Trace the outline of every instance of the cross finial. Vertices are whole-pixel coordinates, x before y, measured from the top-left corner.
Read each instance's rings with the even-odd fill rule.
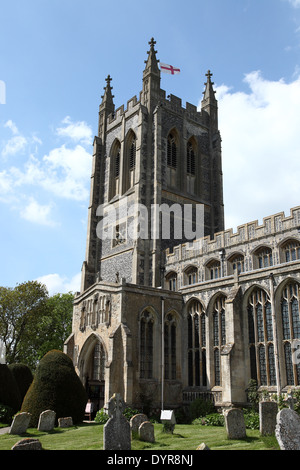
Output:
[[[112,79],[110,75],[109,74],[105,80],[107,82],[107,86],[110,86],[110,81],[111,83]]]
[[[156,42],[153,37],[152,37],[148,44],[150,45],[150,51],[147,51],[147,52],[149,55],[151,51],[155,53],[156,55],[157,51],[154,48],[154,47],[156,43]]]
[[[153,37],[152,37],[149,43],[150,46],[153,47],[155,47],[153,46],[157,43],[156,42]]]
[[[210,80],[213,75],[209,69],[206,75],[206,77],[208,77],[209,82]]]

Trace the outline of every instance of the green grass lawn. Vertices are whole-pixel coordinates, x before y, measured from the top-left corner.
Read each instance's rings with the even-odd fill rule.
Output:
[[[173,434],[162,433],[162,424],[155,424],[155,443],[152,444],[134,439],[132,441],[132,450],[159,450],[163,451],[186,450],[195,450],[204,441],[211,450],[280,450],[275,436],[267,437],[261,437],[259,431],[247,430],[247,437],[243,440],[228,440],[225,427],[193,425],[176,425],[175,429]],[[14,444],[24,437],[37,438],[42,444],[44,450],[99,450],[103,449],[103,425],[92,423],[84,423],[81,425],[65,429],[56,428],[50,433],[40,432],[36,429],[28,429],[25,435],[19,436],[15,436],[7,434],[0,435],[0,450],[10,450]]]

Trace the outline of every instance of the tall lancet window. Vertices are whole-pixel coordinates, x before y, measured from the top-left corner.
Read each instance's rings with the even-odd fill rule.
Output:
[[[170,187],[176,187],[177,183],[177,178],[178,156],[178,144],[179,140],[177,134],[178,133],[174,130],[169,133],[167,140],[167,182]]]
[[[188,327],[188,386],[207,386],[206,365],[206,319],[204,310],[202,304],[196,300],[192,300],[189,305],[187,318],[188,322],[187,329]]]
[[[121,149],[121,145],[119,141],[116,141],[112,149],[110,159],[110,199],[113,199],[112,198],[120,193],[120,171]]]
[[[153,331],[154,319],[153,315],[150,311],[146,310],[142,313],[140,321],[140,378],[147,379],[151,379],[153,376]]]
[[[187,189],[188,193],[194,194],[196,190],[196,153],[195,149],[196,147],[195,142],[193,138],[192,138],[187,142],[186,157]]]
[[[264,290],[257,288],[250,294],[247,307],[248,313],[248,327],[250,364],[251,378],[257,381],[259,386],[269,386],[276,385],[276,374],[274,348],[272,310],[270,300],[268,295]]]
[[[214,365],[215,385],[220,386],[222,381],[221,372],[220,354],[221,350],[221,346],[226,344],[226,339],[225,316],[225,296],[220,295],[215,302],[213,310],[212,320],[213,322],[213,336],[214,358]]]
[[[125,192],[132,187],[135,183],[136,156],[136,136],[133,131],[129,131],[126,141],[125,151],[124,168],[124,183],[123,192]]]
[[[176,380],[176,322],[175,315],[170,313],[166,317],[164,325],[164,373],[165,379]]]
[[[300,373],[299,352],[298,352],[300,341],[300,303],[299,284],[295,282],[291,281],[283,290],[281,298],[282,333],[286,376],[286,385],[293,385],[300,386]]]

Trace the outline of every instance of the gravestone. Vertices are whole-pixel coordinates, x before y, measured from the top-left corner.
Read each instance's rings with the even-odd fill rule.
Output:
[[[58,419],[58,427],[63,428],[65,428],[73,426],[73,422],[72,417],[62,417]]]
[[[277,415],[277,422],[275,431],[275,435],[281,450],[300,450],[300,417],[295,411],[290,409],[284,408]]]
[[[123,412],[125,408],[125,404],[123,400],[119,394],[114,394],[110,399],[108,403],[108,411],[109,419],[104,426],[103,433],[103,450],[131,450],[131,432],[130,425],[126,418],[124,417]]]
[[[196,449],[197,450],[210,450],[208,446],[204,443],[200,444]]]
[[[14,419],[10,428],[9,434],[17,435],[25,433],[29,425],[31,418],[31,414],[26,412],[22,412],[15,415]]]
[[[148,417],[144,414],[135,414],[130,420],[130,424],[131,432],[135,432],[138,433],[139,428],[142,423],[148,421]]]
[[[276,419],[278,411],[278,406],[276,402],[269,402],[259,402],[259,412],[260,432],[262,436],[271,435],[275,433],[276,423]]]
[[[243,411],[237,408],[232,408],[224,412],[225,423],[228,439],[244,439],[246,436],[246,430]]]
[[[27,438],[19,441],[10,449],[13,450],[42,450],[42,446],[40,441],[37,439]]]
[[[138,432],[140,440],[153,443],[154,441],[155,443],[154,428],[153,424],[149,421],[144,421],[139,427]]]
[[[47,432],[53,430],[55,423],[56,414],[54,411],[50,410],[45,410],[47,411],[42,412],[39,417],[38,428],[39,431]]]

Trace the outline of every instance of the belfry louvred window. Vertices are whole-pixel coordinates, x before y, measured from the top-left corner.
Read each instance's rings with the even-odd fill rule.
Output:
[[[177,149],[176,142],[174,134],[170,133],[168,137],[167,154],[167,165],[172,168],[176,169],[177,167]]]
[[[192,143],[188,141],[187,146],[187,173],[190,175],[195,175],[195,154]]]

